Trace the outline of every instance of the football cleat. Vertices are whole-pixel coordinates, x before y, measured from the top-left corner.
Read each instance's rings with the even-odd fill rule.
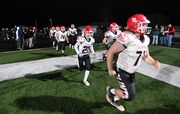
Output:
[[[125,109],[120,103],[118,99],[118,101],[114,101],[114,97],[116,96],[109,91],[113,88],[111,86],[107,86],[106,91],[106,98],[108,102],[119,110],[121,111],[125,111]]]
[[[83,82],[86,86],[90,86],[90,83],[89,82],[84,80]]]
[[[106,91],[106,97],[107,101],[111,103],[111,105],[114,100],[115,95],[110,92],[110,90],[113,88],[111,86],[107,86]]]

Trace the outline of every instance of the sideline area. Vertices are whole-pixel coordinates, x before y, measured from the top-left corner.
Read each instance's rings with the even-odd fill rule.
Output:
[[[0,65],[0,81],[3,81],[18,78],[26,76],[30,76],[36,74],[37,74],[59,70],[66,68],[74,67],[77,66],[77,61],[76,63],[77,55],[73,55],[71,56],[59,57],[44,59],[32,61],[20,62],[16,63],[4,64]],[[153,67],[152,66],[147,64],[144,62],[143,61],[140,67],[137,72],[139,72],[140,73],[164,82],[175,86],[180,88],[180,68],[178,67],[173,66],[161,63],[161,67],[160,71],[158,71]],[[103,51],[99,51],[95,52],[95,56],[96,57],[92,58],[92,63],[100,62],[103,61],[102,56],[104,49]]]

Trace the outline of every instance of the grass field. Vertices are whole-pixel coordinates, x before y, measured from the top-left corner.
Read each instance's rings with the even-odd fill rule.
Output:
[[[135,98],[132,102],[127,102],[122,100],[122,104],[125,106],[126,110],[125,112],[120,112],[106,101],[105,94],[105,90],[107,85],[111,85],[115,87],[119,87],[118,86],[114,77],[108,77],[106,64],[104,61],[92,65],[92,70],[88,79],[92,86],[86,87],[82,82],[84,72],[80,71],[75,67],[75,68],[61,70],[30,76],[32,77],[26,77],[0,82],[0,114],[117,114],[121,113],[128,114],[180,114],[180,90],[179,88],[157,80],[151,78],[141,74],[136,73],[136,84],[137,94]],[[27,51],[8,53],[0,53],[0,64],[34,60],[53,57],[60,57],[59,52],[58,52],[51,48],[47,49],[37,50],[31,51]],[[154,46],[150,46],[150,52],[153,57],[163,63],[170,64],[175,66],[180,67],[180,51],[178,50],[167,48],[163,48]],[[102,45],[96,43],[95,48],[96,51],[100,50],[105,49]],[[67,52],[66,55],[70,55],[75,54],[75,52],[67,48]]]

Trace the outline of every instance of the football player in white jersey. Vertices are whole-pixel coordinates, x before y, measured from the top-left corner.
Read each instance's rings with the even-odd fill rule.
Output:
[[[115,76],[119,85],[119,88],[114,88],[111,86],[107,86],[106,90],[107,90],[106,94],[106,98],[109,103],[114,106],[120,111],[124,111],[125,109],[119,102],[120,98],[129,101],[133,100],[136,94],[135,79],[135,73],[136,71],[139,67],[141,63],[141,60],[143,60],[147,63],[154,66],[158,71],[160,68],[160,63],[152,58],[149,53],[148,46],[150,42],[150,38],[146,35],[149,28],[147,24],[151,22],[142,14],[135,14],[128,19],[127,24],[127,31],[121,32],[120,36],[119,34],[117,38],[117,39],[109,49],[107,52],[107,62],[108,72],[110,76]],[[115,69],[114,66],[114,60],[113,59],[116,54],[118,54],[118,56],[115,65]]]
[[[86,68],[84,76],[83,83],[87,86],[91,85],[90,84],[87,80],[91,69],[91,64],[90,53],[94,54],[93,55],[95,54],[93,44],[95,43],[95,39],[93,37],[93,33],[94,33],[91,27],[92,26],[87,25],[84,31],[84,35],[83,36],[79,36],[77,37],[77,41],[74,48],[75,48],[75,50],[78,56],[78,61],[80,70],[84,69],[83,68],[83,61],[85,64]]]
[[[105,44],[106,48],[108,50],[115,41],[117,37],[121,32],[121,30],[119,30],[119,27],[117,23],[116,22],[112,22],[109,26],[109,30],[104,33],[104,37],[102,43]],[[105,61],[107,56],[106,53],[107,51],[104,53],[103,54],[103,58]]]
[[[54,26],[52,26],[49,32],[49,36],[50,38],[52,43],[52,47],[55,47],[56,45],[56,40],[55,36],[56,30]]]
[[[58,31],[57,31],[56,35],[56,39],[58,43],[58,51],[61,50],[62,55],[65,56],[64,52],[65,54],[65,50],[66,42],[69,43],[67,31],[66,32],[65,26],[60,26],[60,30]]]
[[[69,48],[75,49],[74,48],[74,46],[76,42],[77,38],[77,29],[76,29],[74,24],[71,24],[69,29],[68,30],[69,44]]]

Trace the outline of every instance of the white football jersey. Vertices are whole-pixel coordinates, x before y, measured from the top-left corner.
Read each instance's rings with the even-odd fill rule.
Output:
[[[83,29],[82,32],[81,36],[83,36],[84,38],[84,33],[85,29]]]
[[[77,29],[75,28],[69,28],[68,32],[68,36],[71,36],[69,35],[73,36],[77,35]]]
[[[125,31],[127,32],[123,32],[118,36],[117,41],[122,44],[126,47],[123,51],[118,54],[118,59],[116,64],[118,68],[122,68],[121,69],[130,73],[134,73],[140,65],[142,60],[142,58],[146,53],[147,48],[148,48],[147,46],[149,45],[150,41],[149,37],[146,35],[144,35],[144,37],[143,41],[139,40],[133,33],[129,32]]]
[[[109,48],[112,44],[113,44],[117,37],[121,32],[119,29],[116,33],[113,33],[113,32],[109,30],[110,31],[105,32],[104,36],[107,38],[107,44]]]
[[[51,37],[55,37],[56,31],[57,30],[50,29],[50,35]]]
[[[91,53],[91,52],[94,53],[93,43],[94,44],[95,43],[95,39],[91,37],[89,40],[89,41],[85,38],[81,36],[78,36],[77,41],[75,45],[75,50],[77,54],[81,54],[80,53],[84,55],[87,55]]]
[[[59,32],[58,30],[56,34],[60,35],[59,36],[58,38],[61,42],[65,41],[68,34],[67,35],[67,31],[63,32],[59,30]]]

